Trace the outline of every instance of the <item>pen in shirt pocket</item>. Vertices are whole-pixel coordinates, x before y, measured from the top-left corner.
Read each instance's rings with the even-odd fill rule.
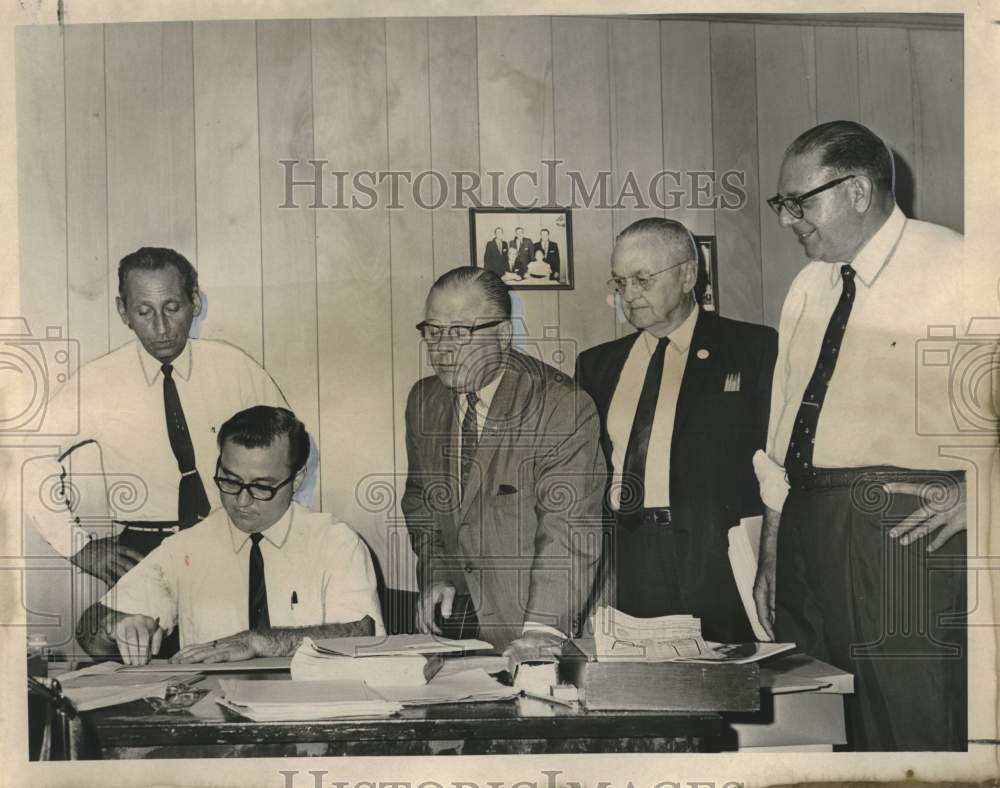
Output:
[[[290,605],[290,609],[294,610],[294,608],[298,603],[298,598],[297,593],[294,589],[291,594]]]

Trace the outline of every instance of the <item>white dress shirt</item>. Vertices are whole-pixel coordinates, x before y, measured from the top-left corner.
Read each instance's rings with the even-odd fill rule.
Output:
[[[232,525],[224,509],[218,508],[200,523],[167,538],[124,577],[100,600],[106,607],[128,614],[142,614],[159,619],[160,626],[168,632],[179,624],[181,647],[220,639],[248,629],[249,564],[250,536]],[[375,634],[385,634],[378,601],[376,580],[368,548],[347,524],[335,521],[332,515],[312,512],[293,502],[281,519],[265,531],[259,545],[263,557],[270,627],[299,627],[352,622],[369,615],[375,623]]]
[[[962,306],[963,237],[950,229],[906,218],[897,206],[888,219],[850,263],[855,270],[856,295],[832,379],[820,415],[815,442],[813,463],[816,468],[845,468],[879,465],[935,470],[956,470],[962,465],[942,452],[946,434],[956,434],[948,368],[969,321]],[[794,278],[783,306],[779,330],[779,350],[774,374],[766,455],[759,451],[754,461],[765,505],[780,512],[788,489],[783,465],[796,415],[818,358],[823,337],[842,290],[841,263],[812,261]],[[945,356],[927,356],[926,350],[945,350]]]
[[[73,488],[69,497],[73,513],[82,512],[95,523],[101,510],[116,520],[176,521],[180,472],[169,442],[164,408],[161,363],[148,354],[137,339],[83,366],[72,380],[52,400],[53,409],[79,408],[79,434],[64,439],[64,451],[77,446],[65,455],[60,465],[53,463],[53,474],[65,473]],[[255,405],[289,406],[269,374],[245,352],[223,341],[190,339],[179,357],[173,361],[173,375],[196,455],[196,464],[212,508],[220,506],[220,498],[212,479],[219,452],[216,441],[218,428],[236,412]],[[87,536],[63,511],[35,511],[34,526],[56,551],[67,557],[76,553]]]
[[[670,506],[670,456],[677,401],[699,311],[696,306],[684,321],[668,335],[669,343],[665,352],[663,371],[647,450],[644,485],[644,506],[648,508],[666,507]],[[647,370],[659,338],[644,330],[635,341],[624,364],[610,404],[607,419],[607,427],[612,446],[613,473],[611,491],[611,505],[616,511],[619,507],[623,469],[629,440]]]

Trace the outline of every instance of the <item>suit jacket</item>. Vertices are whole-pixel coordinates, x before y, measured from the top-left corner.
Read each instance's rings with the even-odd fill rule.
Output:
[[[527,269],[527,265],[533,260],[534,252],[534,244],[529,237],[523,235],[521,244],[518,248],[517,255],[517,264],[522,274]],[[510,245],[515,245],[513,240]]]
[[[601,551],[601,509],[607,474],[600,447],[600,426],[594,405],[567,376],[533,358],[511,350],[508,364],[494,397],[475,454],[463,498],[458,488],[459,447],[456,394],[433,376],[419,381],[410,392],[406,411],[408,475],[401,506],[417,561],[418,582],[423,592],[435,581],[450,581],[459,593],[470,593],[477,611],[482,637],[501,650],[520,634],[525,621],[553,626],[568,635],[574,635],[592,589]]]
[[[777,348],[777,334],[772,328],[731,320],[701,311],[696,323],[678,398],[671,444],[669,489],[673,523],[670,527],[685,535],[685,552],[679,584],[683,603],[689,613],[701,617],[706,637],[736,642],[753,638],[737,589],[728,559],[728,530],[742,518],[763,512],[751,456],[766,443],[771,383]],[[594,398],[602,424],[602,445],[610,474],[612,470],[611,442],[606,428],[608,410],[626,359],[639,332],[583,351],[577,362],[577,383]],[[739,391],[726,391],[726,379],[739,374]],[[615,567],[621,577],[628,577],[628,567]]]
[[[502,241],[500,250],[497,248],[496,239],[492,237],[486,245],[484,256],[484,267],[501,276],[507,269],[507,250],[509,245],[506,241]]]
[[[551,267],[555,278],[558,279],[560,268],[560,254],[558,246],[555,242],[550,240],[546,249],[543,249],[544,255],[544,259]],[[539,242],[534,244],[532,255],[537,250],[542,249],[542,244]]]

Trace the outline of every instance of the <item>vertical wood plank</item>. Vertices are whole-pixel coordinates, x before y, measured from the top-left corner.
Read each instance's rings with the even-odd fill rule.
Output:
[[[16,32],[16,86],[21,314],[28,322],[33,336],[46,338],[48,327],[58,327],[66,337],[67,314],[66,177],[66,156],[63,41],[59,27],[19,27]]]
[[[392,313],[389,307],[390,275],[387,185],[380,186],[375,206],[348,209],[332,208],[316,212],[319,338],[320,426],[326,460],[323,466],[324,508],[345,519],[363,535],[381,559],[386,554],[381,520],[355,493],[366,476],[391,474],[395,469],[394,448],[392,350]],[[313,101],[315,116],[315,155],[350,173],[387,169],[386,72],[385,25],[381,19],[316,21],[312,23]],[[355,196],[362,207],[373,202],[363,193],[351,189],[347,179],[346,203]],[[363,186],[372,186],[366,177]]]
[[[897,202],[907,215],[919,217],[921,210],[921,195],[917,185],[911,81],[911,59],[908,33],[905,29],[859,28],[859,66],[861,109],[861,122],[881,136],[894,153],[895,161]]]
[[[714,164],[719,173],[730,171],[742,174],[746,200],[733,208],[721,203],[716,212],[716,227],[718,255],[720,302],[724,316],[760,323],[763,319],[759,184],[754,29],[751,25],[731,23],[711,23],[711,30]]]
[[[915,161],[917,173],[916,191],[920,197],[920,218],[945,225],[962,232],[964,226],[964,98],[963,39],[960,31],[912,30],[910,36],[913,73],[913,97],[915,138]]]
[[[194,52],[199,283],[206,298],[206,310],[201,336],[224,340],[237,345],[260,362],[263,356],[261,238],[256,46],[254,22],[195,22],[192,47]]]
[[[710,198],[698,193],[697,188],[712,184],[714,163],[712,144],[712,92],[709,24],[705,22],[664,21],[660,23],[661,47],[663,150],[663,169],[679,173],[678,181],[669,176],[663,180],[663,199],[668,206],[677,205],[666,210],[666,217],[683,223],[694,234],[715,234],[715,215]]]
[[[483,17],[478,20],[479,103],[480,129],[480,169],[485,185],[490,171],[504,173],[499,182],[504,185],[517,171],[537,172],[537,187],[524,177],[517,180],[514,192],[515,201],[525,205],[536,199],[541,207],[546,201],[541,160],[553,158],[551,23],[550,18]],[[556,292],[532,292],[512,291],[515,317],[521,316],[527,341],[515,340],[525,351],[539,354],[546,361],[553,362],[554,345],[543,340],[558,330],[559,300]],[[483,185],[483,203],[492,202],[491,189]],[[509,204],[505,193],[498,195],[502,204]]]
[[[68,331],[80,344],[80,362],[85,363],[109,351],[109,312],[117,284],[108,280],[108,225],[104,50],[104,27],[97,25],[65,27],[66,99],[66,140],[67,160],[73,163],[67,170],[66,197],[67,201],[68,295]]]
[[[285,172],[279,161],[294,160],[304,163],[294,171],[296,179],[312,178],[313,170],[308,161],[313,158],[313,120],[310,25],[307,21],[261,21],[257,23],[260,202],[262,286],[263,362],[282,390],[295,413],[308,427],[316,449],[320,451],[317,337],[315,212],[308,191],[297,193],[298,207],[281,208],[285,201]],[[321,473],[313,497],[316,504],[321,502]]]
[[[432,215],[415,200],[410,188],[404,185],[399,188],[399,208],[390,211],[390,236],[392,335],[393,410],[395,433],[395,473],[393,477],[397,502],[402,497],[407,469],[404,413],[409,390],[418,379],[433,372],[422,357],[423,349],[414,326],[423,319],[425,297],[434,279],[434,251]],[[431,169],[431,136],[429,90],[430,65],[428,20],[424,19],[391,19],[386,21],[388,158],[389,170],[415,174]],[[388,512],[383,526],[386,543],[386,555],[383,570],[391,587],[416,589],[415,564],[405,530],[395,520],[395,512]]]
[[[807,261],[802,248],[790,230],[782,226],[766,202],[767,198],[775,193],[779,170],[785,149],[795,137],[816,124],[816,104],[815,44],[813,28],[781,25],[758,25],[755,30],[756,48],[759,183],[763,304],[764,323],[777,327],[783,302],[791,281]]]
[[[835,120],[858,120],[860,115],[858,33],[856,27],[816,26],[815,31],[817,94],[817,124]]]
[[[455,190],[454,173],[464,172],[479,175],[479,104],[478,99],[476,18],[437,18],[428,19],[430,40],[429,87],[431,161],[434,170],[442,174],[449,181],[449,189]],[[439,276],[452,268],[469,264],[469,199],[463,198],[457,208],[458,194],[452,191],[446,204],[434,210],[431,215],[434,253],[434,275]],[[472,181],[471,177],[462,183],[469,185]],[[471,193],[478,196],[480,190],[476,189]]]
[[[618,20],[610,22],[611,50],[611,76],[613,201],[624,192],[620,208],[615,208],[615,233],[619,232],[637,219],[664,215],[664,210],[649,201],[648,188],[653,177],[663,169],[664,144],[660,57],[660,27],[647,20]],[[642,197],[640,203],[628,196],[633,178]]]
[[[575,364],[575,353],[615,337],[615,311],[608,301],[609,260],[614,238],[612,212],[600,203],[599,191],[593,198],[591,207],[586,207],[584,196],[574,189],[569,173],[576,173],[588,192],[601,175],[611,170],[609,55],[609,25],[608,20],[553,18],[553,56],[555,155],[562,162],[557,183],[557,200],[564,205],[573,204],[573,224],[575,290],[561,295],[560,335],[570,346],[570,364]]]
[[[118,261],[141,246],[167,246],[175,249],[197,265],[192,38],[191,23],[109,24],[105,29],[107,111],[108,213],[108,275],[116,294]],[[116,347],[135,337],[119,320],[112,299],[109,304],[110,348]]]

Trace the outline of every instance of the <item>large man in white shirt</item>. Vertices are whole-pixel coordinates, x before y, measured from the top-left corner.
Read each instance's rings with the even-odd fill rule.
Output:
[[[950,229],[906,218],[895,203],[892,156],[884,142],[861,124],[836,120],[806,131],[788,147],[780,171],[777,195],[768,201],[785,227],[792,229],[810,261],[793,281],[783,307],[766,453],[754,457],[766,511],[755,596],[760,619],[781,640],[794,640],[801,649],[855,674],[855,694],[847,698],[849,737],[853,748],[875,750],[966,749],[966,533],[964,462],[948,456],[939,439],[917,431],[917,408],[943,423],[952,417],[947,375],[938,384],[917,378],[917,344],[933,325],[966,330],[959,289],[963,256],[963,237]]]
[[[143,664],[158,653],[165,634],[179,627],[181,650],[171,659],[175,662],[217,662],[292,654],[304,638],[384,634],[373,567],[367,547],[350,527],[329,515],[314,513],[291,501],[294,493],[304,480],[310,440],[304,426],[285,408],[258,406],[239,412],[222,425],[218,434],[219,454],[213,481],[221,494],[222,506],[197,524],[169,537],[128,573],[80,619],[77,636],[89,654],[119,653],[127,664]]]
[[[218,427],[235,412],[256,404],[287,406],[283,395],[266,371],[243,351],[224,342],[189,338],[192,322],[203,310],[195,269],[186,258],[172,249],[145,247],[123,258],[119,264],[117,308],[122,321],[137,335],[135,340],[89,363],[53,398],[52,409],[79,407],[80,433],[70,438],[52,473],[61,477],[63,494],[70,512],[36,511],[33,524],[50,545],[84,571],[111,585],[167,535],[192,525],[219,505],[219,495],[211,483]],[[127,512],[110,512],[106,478],[114,478],[118,487],[109,496]],[[113,532],[107,532],[111,515],[125,523],[116,523]]]
[[[599,444],[599,423],[592,402],[565,374],[512,348],[511,298],[499,275],[484,269],[463,266],[444,273],[434,284],[426,301],[425,320],[418,325],[435,373],[414,384],[405,407],[408,475],[401,505],[416,557],[420,598],[418,624],[421,630],[455,636],[479,636],[501,650],[510,646],[515,654],[527,656],[559,649],[564,638],[575,634],[593,584],[601,552],[601,501],[606,475]]]
[[[602,442],[611,478],[609,501],[615,536],[613,559],[614,593],[604,596],[623,612],[641,617],[688,613],[699,617],[707,639],[740,643],[753,638],[728,560],[728,532],[743,517],[760,514],[762,508],[752,464],[753,453],[764,444],[777,337],[771,328],[723,318],[701,310],[694,297],[699,258],[693,237],[681,223],[657,217],[636,221],[619,234],[612,254],[610,286],[620,297],[627,320],[639,331],[584,351],[577,360],[577,383],[594,398],[603,427]]]

